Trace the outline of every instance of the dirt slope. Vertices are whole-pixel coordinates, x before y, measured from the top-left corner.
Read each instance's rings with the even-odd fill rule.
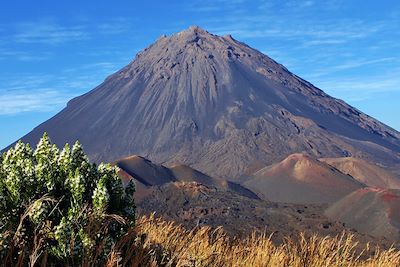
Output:
[[[276,202],[301,203],[331,203],[338,200],[351,192],[365,186],[351,177],[342,173],[329,165],[312,158],[304,154],[293,154],[280,162],[266,167],[258,171],[243,184],[258,194],[261,198]]]
[[[346,174],[350,175],[362,183],[366,184],[367,186],[388,189],[400,189],[400,177],[389,171],[372,163],[370,163],[364,160],[351,157],[344,157],[342,158],[323,158],[319,160],[324,162],[336,168],[342,172]]]
[[[385,237],[391,240],[400,240],[400,190],[388,190],[373,188],[363,188],[352,193],[329,207],[326,211],[326,215],[333,220],[339,221],[345,223],[347,227],[352,227],[358,231],[363,233],[367,233],[376,237]]]

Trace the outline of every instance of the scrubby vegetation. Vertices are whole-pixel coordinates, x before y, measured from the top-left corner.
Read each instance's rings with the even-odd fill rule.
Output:
[[[183,266],[299,266],[400,266],[400,252],[394,249],[370,251],[368,247],[361,251],[356,248],[357,244],[350,235],[322,238],[315,236],[310,237],[300,236],[296,239],[289,238],[281,245],[274,245],[267,235],[252,235],[244,239],[229,238],[221,228],[198,227],[191,230],[153,216],[141,218],[135,222],[135,208],[133,200],[134,186],[132,182],[124,187],[118,176],[116,167],[102,164],[98,166],[90,163],[78,142],[70,149],[67,144],[62,151],[50,143],[49,137],[45,134],[33,152],[29,145],[21,142],[0,157],[0,261],[3,266]]]
[[[133,198],[134,185],[133,181],[124,188],[118,175],[117,168],[107,164],[94,165],[90,163],[81,146],[77,141],[71,149],[67,143],[61,151],[51,143],[48,136],[44,134],[33,152],[29,144],[25,144],[20,141],[12,148],[2,155],[0,161],[0,254],[3,264],[10,266],[40,263],[76,265],[89,259],[95,264],[104,262],[117,241],[134,225],[135,209]]]

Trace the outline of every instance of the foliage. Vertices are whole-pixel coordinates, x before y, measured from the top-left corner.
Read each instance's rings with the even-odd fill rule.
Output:
[[[33,151],[29,145],[20,141],[0,157],[0,253],[1,259],[7,259],[11,262],[22,254],[29,255],[31,261],[35,256],[50,259],[54,262],[72,263],[83,259],[93,252],[95,246],[102,246],[101,255],[97,255],[97,262],[104,261],[115,244],[135,222],[135,208],[133,200],[134,185],[131,181],[125,189],[118,175],[118,168],[107,164],[94,165],[90,163],[79,142],[75,143],[71,150],[67,143],[61,151],[51,143],[46,132]]]

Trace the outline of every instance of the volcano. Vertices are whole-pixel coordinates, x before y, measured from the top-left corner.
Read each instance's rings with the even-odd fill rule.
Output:
[[[263,199],[275,202],[318,204],[331,203],[339,200],[348,194],[365,186],[365,185],[356,180],[352,177],[343,173],[327,164],[311,158],[303,154],[292,154],[282,161],[266,167],[258,171],[244,183],[245,186],[256,193]]]
[[[267,56],[230,36],[217,36],[195,26],[171,36],[162,36],[153,44],[136,55],[135,59],[125,67],[110,76],[101,84],[87,93],[71,100],[61,112],[39,126],[22,138],[24,142],[36,143],[45,130],[56,144],[61,145],[79,140],[92,160],[111,162],[119,158],[136,154],[163,165],[186,164],[210,176],[236,180],[263,167],[284,159],[290,154],[300,152],[308,154],[315,158],[328,157],[354,157],[361,158],[393,168],[400,167],[400,133],[342,101],[334,98],[289,71],[283,66]]]

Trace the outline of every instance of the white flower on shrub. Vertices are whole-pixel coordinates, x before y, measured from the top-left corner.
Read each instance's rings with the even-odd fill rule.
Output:
[[[41,233],[43,240],[42,248],[47,247],[52,255],[57,258],[82,258],[87,253],[92,253],[91,248],[99,242],[103,242],[103,253],[100,257],[105,257],[115,243],[126,233],[128,225],[132,226],[135,221],[135,207],[133,199],[134,185],[132,181],[125,189],[118,175],[118,168],[107,164],[94,165],[90,163],[79,142],[75,143],[71,150],[67,143],[61,151],[55,146],[51,144],[48,134],[44,134],[33,152],[29,144],[25,144],[20,141],[12,148],[0,156],[0,257],[4,254],[8,245],[13,244],[27,250],[23,253],[29,254],[34,245],[36,234]],[[113,216],[104,216],[108,214],[119,215],[122,220],[109,221]],[[91,231],[89,227],[94,227],[98,230]],[[125,220],[126,224],[121,222]]]

